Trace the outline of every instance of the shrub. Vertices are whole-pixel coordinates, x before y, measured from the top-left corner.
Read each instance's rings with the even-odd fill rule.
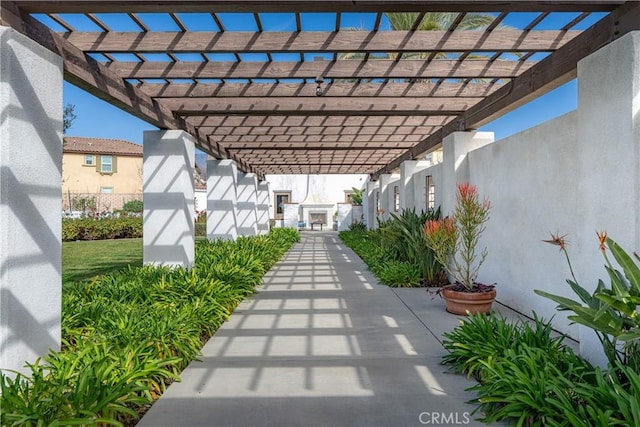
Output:
[[[415,287],[420,285],[421,277],[421,272],[418,266],[402,261],[390,261],[376,265],[373,271],[382,283],[386,284],[392,287]]]
[[[143,211],[143,201],[141,200],[134,200],[126,202],[123,206],[122,211],[128,213],[142,213]]]
[[[445,335],[443,344],[449,353],[443,357],[443,363],[451,365],[458,371],[466,373],[478,379],[479,383],[471,388],[478,396],[472,401],[479,405],[473,413],[485,413],[481,421],[489,423],[508,419],[517,425],[582,426],[640,425],[640,375],[630,366],[626,366],[619,362],[605,371],[594,367],[563,344],[563,337],[552,338],[550,324],[535,317],[534,327],[523,321],[512,324],[492,314],[487,316],[479,314],[465,319],[461,325]]]
[[[404,210],[401,215],[391,214],[391,219],[380,223],[379,229],[367,231],[364,224],[351,226],[350,230],[339,234],[343,242],[352,249],[363,259],[370,269],[382,282],[391,286],[437,286],[447,283],[442,266],[436,261],[432,251],[428,247],[423,237],[423,226],[427,220],[439,217],[440,213],[439,209],[434,212],[424,213],[417,213],[413,210]]]
[[[274,229],[269,235],[239,239],[235,242],[219,241],[197,241],[196,246],[195,267],[189,270],[150,266],[132,267],[106,275],[98,276],[90,282],[65,283],[63,290],[62,332],[63,344],[61,352],[50,352],[48,356],[28,366],[29,376],[17,374],[14,380],[0,371],[0,425],[132,425],[149,404],[154,401],[198,353],[205,342],[229,316],[236,306],[260,284],[264,274],[300,238],[296,229]]]
[[[118,218],[94,219],[91,218],[71,219],[62,219],[62,241],[89,240],[98,240],[124,238],[138,238],[142,237],[143,222],[141,217],[122,217]]]

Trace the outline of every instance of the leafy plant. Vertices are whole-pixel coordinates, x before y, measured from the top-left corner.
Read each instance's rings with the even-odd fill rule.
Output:
[[[575,313],[567,317],[572,321],[593,329],[600,341],[604,352],[611,366],[630,365],[636,369],[640,369],[640,316],[638,312],[640,301],[640,257],[634,253],[635,260],[604,232],[598,233],[601,252],[605,260],[605,268],[608,274],[611,285],[608,289],[603,281],[599,280],[595,291],[591,294],[579,284],[573,272],[564,237],[554,234],[548,242],[559,246],[566,258],[572,278],[566,281],[578,297],[579,301],[538,290],[534,292],[558,303],[558,310],[566,310]],[[607,254],[608,248],[618,265],[622,268],[622,272],[615,268]]]
[[[423,285],[436,286],[441,284],[446,279],[442,268],[436,260],[422,237],[422,227],[427,220],[439,217],[440,211],[416,213],[413,209],[403,211],[401,215],[392,214],[391,219],[380,222],[380,227],[376,230],[367,230],[365,224],[352,226],[350,230],[339,234],[344,243],[355,251],[365,262],[373,273],[384,283],[390,286],[418,286]]]
[[[143,211],[143,201],[141,200],[133,200],[125,203],[122,208],[122,211],[128,213],[142,213]]]
[[[375,269],[375,274],[379,277],[380,281],[392,287],[414,287],[420,285],[421,277],[421,272],[418,266],[402,261],[388,261]]]
[[[354,187],[352,187],[352,191],[350,195],[351,199],[351,203],[352,205],[361,206],[363,202],[363,195],[364,189],[358,189]]]
[[[508,323],[505,318],[492,313],[471,315],[465,318],[461,325],[449,332],[444,333],[443,345],[448,352],[443,358],[443,363],[453,366],[458,372],[462,372],[481,380],[483,376],[483,371],[495,361],[504,356],[505,351],[509,349],[517,349],[523,346],[541,348],[551,355],[563,351],[563,336],[553,337],[551,324],[541,319],[534,313],[534,328],[525,320],[519,320],[514,323]]]
[[[61,352],[51,352],[46,358],[27,365],[30,375],[0,373],[0,425],[133,425],[141,412],[156,399],[198,353],[205,342],[229,316],[238,304],[260,284],[263,275],[300,238],[296,229],[275,229],[267,236],[240,238],[235,242],[217,241],[197,241],[195,267],[189,270],[150,266],[131,267],[109,274],[97,276],[89,282],[65,282],[63,288],[62,334],[63,344]]]
[[[479,291],[476,285],[478,272],[488,253],[486,247],[481,251],[479,260],[476,254],[476,246],[489,218],[490,202],[486,199],[480,202],[476,187],[468,183],[463,183],[457,185],[457,201],[453,218],[428,220],[424,226],[424,238],[429,248],[431,248],[437,260],[454,279],[456,285],[461,285],[461,290],[469,292]]]

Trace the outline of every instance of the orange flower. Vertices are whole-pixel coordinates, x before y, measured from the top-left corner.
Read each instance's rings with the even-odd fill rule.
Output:
[[[477,194],[477,190],[475,186],[470,184],[471,183],[461,183],[457,185],[458,189],[458,194],[461,199],[468,200],[474,198]]]
[[[441,225],[441,221],[437,220],[429,220],[425,223],[424,227],[424,230],[425,234],[430,235],[437,233],[440,228]]]
[[[606,246],[605,244],[608,236],[606,231],[605,230],[598,232],[597,230],[596,233],[599,239],[600,245],[600,250],[604,253],[606,250]]]
[[[551,239],[549,240],[543,240],[543,243],[544,242],[560,246],[560,250],[566,250],[566,246],[569,242],[565,240],[566,235],[564,235],[560,236],[559,233],[554,235],[555,234],[551,233]]]

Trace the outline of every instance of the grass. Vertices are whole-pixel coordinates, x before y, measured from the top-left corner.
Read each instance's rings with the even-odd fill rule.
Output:
[[[143,252],[143,246],[142,239],[117,239],[113,240],[83,241],[64,242],[62,249],[63,282],[74,282],[88,280],[98,275],[107,274],[129,266],[142,266]]]

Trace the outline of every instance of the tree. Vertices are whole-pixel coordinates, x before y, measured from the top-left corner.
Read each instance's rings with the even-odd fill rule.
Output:
[[[63,113],[63,134],[66,134],[67,130],[72,126],[77,117],[74,111],[75,109],[75,105],[68,103],[64,106]]]
[[[425,13],[423,18],[417,27],[417,31],[448,31],[457,18],[459,14],[454,12],[432,12]],[[482,30],[487,28],[496,18],[490,14],[478,13],[467,13],[456,27],[459,30]],[[410,31],[418,17],[420,13],[414,12],[400,12],[396,13],[385,13],[392,30],[401,31]],[[432,54],[428,52],[407,52],[402,55],[402,59],[426,59]],[[339,59],[357,59],[362,60],[366,55],[361,52],[349,52],[340,54]],[[433,59],[447,59],[452,55],[445,52],[438,52]],[[399,53],[393,52],[387,54],[383,57],[375,57],[382,59],[396,59]],[[469,55],[469,59],[478,58],[478,55]],[[340,81],[347,82],[354,80],[346,79]],[[498,28],[507,28],[499,24]],[[358,30],[356,28],[347,30]]]

